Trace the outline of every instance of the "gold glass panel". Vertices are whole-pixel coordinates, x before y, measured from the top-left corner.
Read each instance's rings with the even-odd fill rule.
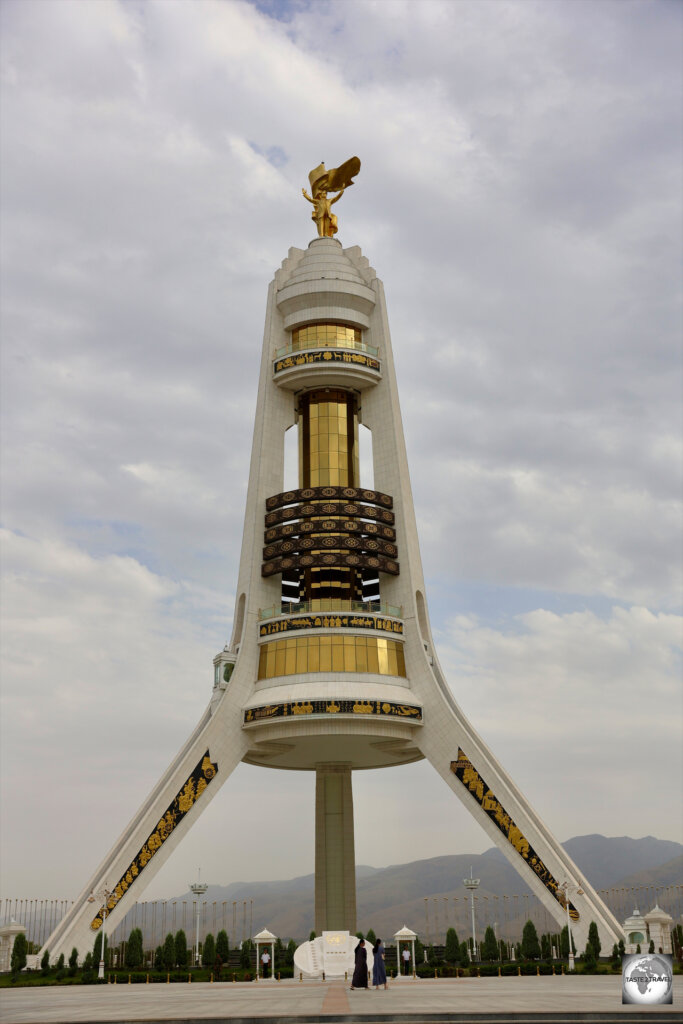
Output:
[[[337,672],[349,671],[352,669],[345,669],[344,656],[344,650],[342,645],[332,645],[332,671]]]
[[[358,457],[358,420],[356,399],[351,392],[329,390],[305,393],[300,399],[299,412],[299,449],[300,457],[299,478],[301,487],[336,486],[357,486],[359,478]]]
[[[387,641],[381,638],[377,643],[379,667],[380,674],[389,674],[389,668],[387,648]]]
[[[293,637],[278,640],[262,645],[259,658],[258,679],[312,672],[350,672],[405,676],[403,645],[398,641],[375,637],[346,636],[333,634],[313,637]]]
[[[323,644],[321,643],[319,648],[320,652],[320,659],[319,670],[322,672],[326,671],[328,672],[332,670],[332,649],[330,644]]]
[[[284,642],[281,646],[276,647],[275,668],[275,675],[280,675],[285,674],[286,660],[286,650]]]
[[[360,329],[339,324],[326,324],[322,323],[310,325],[292,331],[292,350],[297,351],[310,348],[333,347],[352,349],[362,349],[362,338]]]

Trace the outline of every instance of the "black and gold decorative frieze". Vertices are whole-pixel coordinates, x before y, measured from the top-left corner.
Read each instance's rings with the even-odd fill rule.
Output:
[[[244,724],[248,724],[277,718],[316,715],[365,715],[422,721],[422,709],[417,706],[379,700],[353,700],[333,698],[328,700],[313,700],[272,704],[246,710],[244,714]]]
[[[374,490],[349,486],[321,486],[294,489],[271,496],[266,499],[266,509],[271,511],[280,507],[302,501],[314,501],[338,498],[354,501],[370,502],[388,508],[393,508],[393,498],[389,495]]]
[[[398,575],[400,571],[398,563],[383,556],[373,556],[360,553],[348,553],[341,551],[330,551],[276,558],[262,564],[262,576],[266,577],[287,571],[314,568],[341,568],[370,569],[393,575]]]
[[[284,539],[299,535],[322,535],[331,533],[340,534],[348,533],[357,536],[365,535],[391,542],[396,542],[396,532],[394,528],[386,525],[360,520],[353,520],[329,517],[322,519],[317,519],[286,523],[266,530],[264,536],[265,543],[269,544]]]
[[[393,558],[397,557],[397,548],[395,544],[381,539],[359,536],[309,535],[296,538],[286,538],[280,541],[267,545],[263,550],[263,559],[268,560],[281,556],[287,556],[296,552],[312,551],[328,549],[337,549],[355,551],[375,552]]]
[[[115,886],[105,906],[101,907],[89,926],[93,930],[98,930],[102,925],[105,908],[108,916],[128,890],[135,880],[199,798],[218,771],[218,764],[211,761],[208,749],[204,756],[193,771],[156,826]]]
[[[567,904],[564,891],[506,811],[461,749],[459,747],[457,760],[451,762],[450,768],[453,773],[469,791],[496,826],[506,837],[513,847],[539,878],[555,899],[565,908]],[[569,914],[574,921],[579,920],[579,913],[571,902],[569,902]]]
[[[349,502],[335,502],[327,501],[316,504],[310,503],[300,504],[278,509],[266,514],[265,519],[266,527],[297,519],[308,519],[319,516],[324,517],[334,516],[347,518],[360,517],[374,520],[391,525],[395,523],[394,513],[385,508],[379,508],[372,505],[365,505]]]
[[[398,620],[377,616],[354,614],[316,614],[298,616],[294,618],[285,618],[264,623],[259,626],[259,636],[264,637],[302,630],[333,629],[375,630],[399,634],[403,634],[403,623]]]
[[[329,365],[336,365],[340,364],[352,366],[360,366],[380,373],[380,360],[360,352],[341,350],[331,350],[327,349],[323,351],[313,351],[301,352],[275,360],[273,366],[273,373],[277,374],[283,371],[316,364]]]

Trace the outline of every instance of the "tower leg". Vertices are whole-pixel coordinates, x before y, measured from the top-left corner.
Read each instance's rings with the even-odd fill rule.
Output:
[[[608,948],[621,937],[621,929],[615,918],[525,798],[459,709],[439,670],[435,667],[434,676],[440,692],[425,689],[425,726],[416,740],[420,750],[487,833],[561,927],[566,923],[567,908],[572,919],[571,929],[579,948],[586,944],[590,920],[596,921],[603,948]]]
[[[104,920],[107,936],[111,934],[189,829],[244,756],[247,745],[242,730],[242,712],[240,702],[234,700],[228,691],[213,712],[208,708],[192,735],[74,902],[70,910],[49,937],[43,948],[48,949],[52,960],[76,947],[82,958],[90,948]],[[99,895],[92,903],[90,893]],[[106,889],[108,900],[102,897]]]
[[[353,805],[351,767],[345,764],[323,764],[316,767],[316,825],[315,848],[315,931],[320,936],[324,930],[347,930],[353,934],[356,929],[356,893]]]

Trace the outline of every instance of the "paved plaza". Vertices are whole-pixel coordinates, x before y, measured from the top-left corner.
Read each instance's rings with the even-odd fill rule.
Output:
[[[274,982],[246,983],[49,987],[0,990],[0,1021],[4,1024],[88,1024],[92,1022],[174,1021],[179,1022],[218,1021],[260,1024],[274,1020],[282,1024],[353,1021],[416,1024],[421,1021],[463,1022],[529,1021],[539,1022],[622,1020],[633,1022],[658,1016],[661,1021],[683,1021],[683,977],[674,978],[674,1005],[647,1008],[621,1005],[621,976],[543,977],[420,980],[395,982],[385,991],[350,991],[344,982]]]

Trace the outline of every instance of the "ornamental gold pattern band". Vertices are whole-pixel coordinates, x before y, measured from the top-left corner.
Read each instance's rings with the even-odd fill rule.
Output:
[[[396,544],[381,539],[360,537],[356,535],[343,537],[314,533],[299,538],[285,539],[266,546],[263,550],[263,556],[265,560],[307,551],[323,551],[327,549],[337,549],[382,554],[394,559],[397,554]]]
[[[347,486],[329,486],[307,487],[281,492],[266,499],[266,506],[268,511],[302,501],[325,500],[336,498],[354,501],[361,501],[383,506],[389,509],[393,507],[393,499],[390,495],[373,490]]]
[[[313,700],[270,704],[248,709],[244,714],[245,724],[278,718],[301,715],[372,715],[422,721],[422,709],[418,706],[378,700],[367,700],[359,701],[337,698],[326,700]]]
[[[102,926],[105,909],[108,916],[142,871],[201,795],[211,780],[216,776],[218,765],[210,760],[209,750],[197,765],[144,844],[116,885],[105,907],[101,907],[89,926],[93,930],[97,930]]]
[[[396,619],[389,619],[378,616],[349,614],[331,615],[305,615],[292,618],[285,618],[262,624],[259,628],[259,636],[264,637],[280,633],[293,632],[301,630],[328,629],[360,629],[384,631],[399,634],[403,634],[403,623]]]
[[[269,544],[284,539],[301,535],[333,533],[341,534],[346,533],[371,537],[393,542],[397,539],[394,527],[358,520],[351,520],[342,518],[326,517],[322,519],[315,519],[285,524],[267,529],[264,534],[265,543]]]
[[[317,504],[307,503],[283,508],[266,514],[265,523],[267,527],[295,519],[304,519],[321,516],[360,517],[374,520],[394,526],[395,520],[394,514],[389,510],[359,503],[345,502],[332,502],[328,501]]]
[[[566,898],[557,881],[537,854],[471,763],[460,747],[457,760],[452,762],[450,766],[452,772],[469,790],[472,795],[496,826],[506,837],[517,852],[527,863],[553,896],[562,906],[566,908]],[[569,912],[571,919],[577,922],[581,915],[570,901]]]
[[[315,552],[309,554],[288,556],[274,559],[263,564],[262,569],[262,576],[267,577],[291,570],[322,569],[360,569],[373,570],[393,575],[399,575],[399,565],[393,559],[362,553],[348,553],[338,550]],[[361,597],[356,588],[343,588],[354,596]]]
[[[379,360],[363,353],[355,352],[346,352],[325,350],[302,353],[291,355],[275,360],[273,366],[274,374],[300,366],[319,364],[336,364],[340,363],[361,366],[379,372],[381,368]]]
[[[298,636],[264,643],[260,649],[258,680],[283,676],[316,672],[347,672],[377,674],[405,677],[406,673],[403,646],[401,642],[380,637],[347,636],[335,634],[318,636]]]

